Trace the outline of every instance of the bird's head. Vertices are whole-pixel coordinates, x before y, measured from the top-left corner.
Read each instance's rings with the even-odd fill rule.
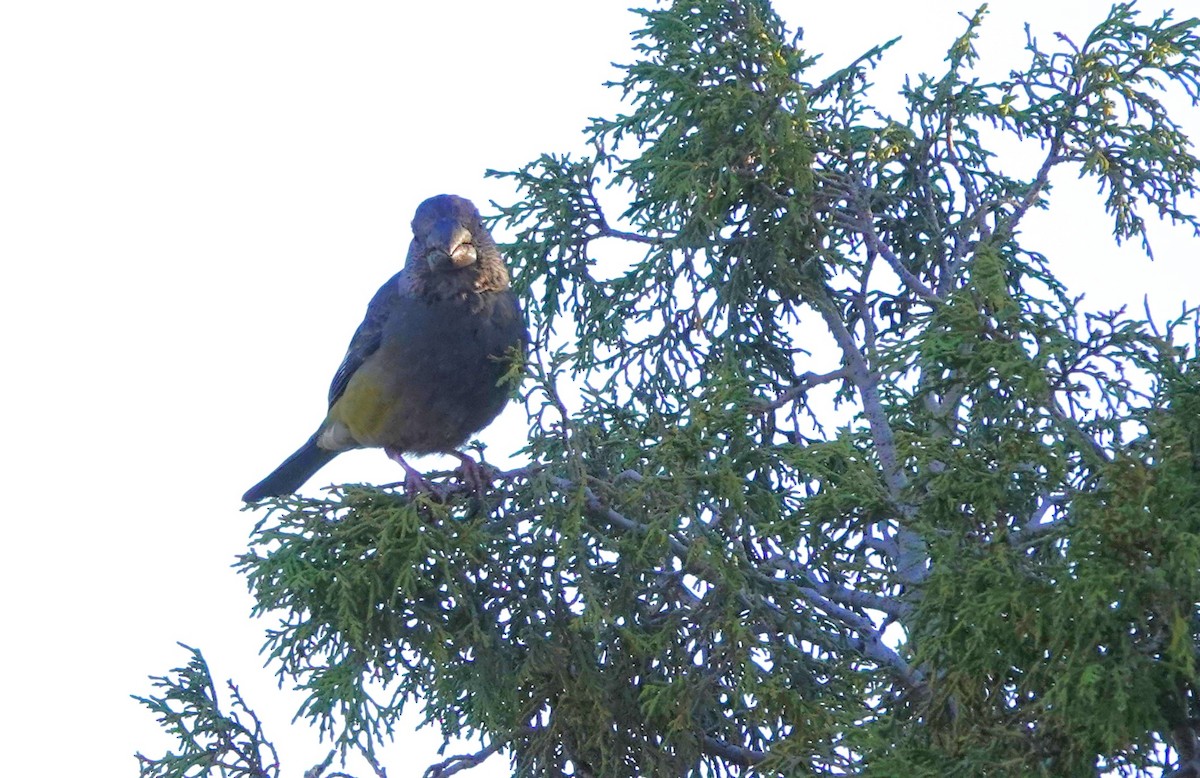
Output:
[[[483,225],[479,212],[469,200],[453,195],[438,195],[424,201],[418,208],[412,222],[415,249],[433,272],[446,272],[460,270],[475,264],[482,251],[495,248]]]

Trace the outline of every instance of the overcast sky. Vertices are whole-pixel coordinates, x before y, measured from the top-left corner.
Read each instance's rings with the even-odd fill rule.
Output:
[[[513,199],[505,183],[482,179],[485,168],[512,169],[544,152],[578,150],[587,118],[613,112],[620,95],[601,86],[631,56],[629,34],[638,20],[619,2],[208,2],[47,1],[0,4],[0,355],[4,368],[6,524],[3,576],[3,770],[8,775],[134,775],[134,750],[157,754],[167,745],[149,714],[127,697],[185,659],[175,640],[203,648],[218,680],[234,677],[281,750],[285,775],[299,776],[326,753],[312,733],[288,723],[301,699],[276,685],[257,653],[270,620],[251,621],[244,581],[229,567],[257,517],[241,511],[239,496],[309,435],[323,416],[327,386],[370,295],[401,264],[416,203],[437,192],[456,192],[482,204]],[[1092,184],[1077,184],[1069,173],[1056,178],[1056,211],[1027,219],[1027,238],[1093,308],[1140,305],[1144,294],[1165,315],[1194,287],[1193,244],[1182,230],[1156,229],[1157,262],[1150,264],[1134,246],[1116,250]],[[894,94],[906,73],[935,70],[973,2],[880,0],[829,4],[782,0],[776,4],[828,72],[890,36],[904,36],[877,74],[880,95]],[[1108,6],[1100,0],[995,2],[980,45],[987,74],[1004,75],[1020,54],[1027,19],[1048,45],[1057,30],[1081,40]],[[342,455],[314,479],[308,490],[336,481],[396,481],[399,469],[377,450]],[[390,776],[420,775],[438,740],[428,733],[391,750]],[[495,462],[519,448],[523,415],[512,408],[505,420],[482,435]],[[1151,14],[1174,4],[1158,0],[1138,4]],[[501,760],[473,775],[508,774]]]

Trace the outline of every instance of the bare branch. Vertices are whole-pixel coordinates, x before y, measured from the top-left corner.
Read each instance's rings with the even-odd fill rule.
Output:
[[[506,745],[507,741],[497,739],[487,746],[474,753],[452,756],[441,762],[429,766],[424,773],[424,778],[447,778],[457,773],[477,766],[485,761]]]
[[[652,245],[661,245],[665,243],[665,239],[643,235],[636,233],[614,229],[605,222],[602,221],[596,226],[600,229],[599,236],[621,239],[626,241]]]
[[[324,760],[320,763],[312,767],[303,774],[303,778],[321,778],[325,771],[331,765],[336,753],[336,749],[331,749]]]
[[[609,237],[637,243],[652,245],[661,245],[667,242],[666,238],[660,236],[654,237],[616,229],[610,226],[595,195],[590,183],[583,194],[589,202],[593,217],[593,222],[599,232],[596,237]]]
[[[705,752],[742,766],[749,767],[761,762],[767,755],[763,752],[754,750],[726,743],[711,736],[705,735],[702,747]]]
[[[1015,546],[1024,546],[1050,532],[1058,529],[1065,525],[1067,517],[1042,521],[1050,510],[1064,503],[1067,498],[1065,494],[1044,495],[1039,505],[1025,525],[1008,536],[1009,543]]]
[[[803,591],[806,599],[830,616],[845,624],[858,633],[858,638],[846,638],[846,647],[892,672],[905,685],[914,690],[925,692],[925,677],[922,671],[914,667],[883,641],[881,629],[877,627],[867,618],[822,597],[812,590]]]
[[[839,380],[846,380],[849,376],[849,372],[845,367],[837,370],[822,374],[807,372],[800,377],[800,381],[794,386],[781,393],[775,398],[771,400],[763,399],[761,406],[755,409],[755,413],[766,413],[781,408],[806,393],[811,389],[817,386]]]
[[[855,229],[862,234],[868,246],[886,261],[908,289],[921,299],[932,303],[942,301],[937,293],[912,273],[887,245],[880,238],[871,223],[874,217],[868,209],[861,221],[855,222]]]
[[[843,353],[843,359],[850,378],[856,386],[863,404],[863,412],[869,426],[889,496],[904,521],[911,520],[917,510],[907,501],[904,494],[909,481],[900,463],[895,437],[879,394],[878,377],[873,373],[835,307],[826,295],[813,302]],[[903,525],[898,528],[897,536],[901,552],[897,561],[897,572],[903,582],[913,584],[923,581],[928,573],[928,558],[923,539]]]
[[[785,556],[777,556],[763,562],[764,566],[784,571],[804,580],[803,593],[819,594],[823,598],[854,607],[880,611],[894,617],[903,617],[911,614],[911,606],[896,599],[882,596],[863,590],[850,589],[827,581],[823,581],[811,570]]]

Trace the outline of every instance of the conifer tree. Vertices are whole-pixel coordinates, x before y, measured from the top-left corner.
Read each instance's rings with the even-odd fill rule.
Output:
[[[628,112],[591,122],[587,156],[548,154],[503,176],[517,191],[495,218],[536,339],[520,390],[530,421],[523,466],[498,473],[484,495],[446,478],[443,499],[362,485],[272,502],[240,563],[261,613],[275,620],[266,642],[275,670],[308,694],[301,713],[340,751],[376,757],[406,705],[418,704],[447,737],[478,736],[485,747],[429,767],[430,778],[508,757],[517,776],[751,775],[986,776],[1200,775],[1197,643],[1200,633],[1200,396],[1195,309],[1163,322],[1138,313],[1088,310],[1054,275],[1055,259],[1022,246],[1021,224],[1033,209],[1054,209],[1050,180],[1072,174],[1095,181],[1114,239],[1148,245],[1147,218],[1200,226],[1187,200],[1197,193],[1197,156],[1161,99],[1162,88],[1197,102],[1200,79],[1200,21],[1140,17],[1132,3],[1117,4],[1084,40],[1030,38],[1003,81],[975,76],[985,8],[966,19],[941,72],[908,80],[901,115],[885,115],[872,104],[871,71],[888,66],[888,41],[820,80],[809,53],[765,0],[678,0],[641,12],[635,57],[619,81]],[[197,651],[143,699],[181,739],[178,751],[142,761],[142,776],[280,775],[257,720],[237,695],[227,715]],[[998,151],[1018,145],[1040,161],[1029,171]],[[329,775],[335,755],[305,775]],[[1065,233],[1102,225],[1063,223]]]

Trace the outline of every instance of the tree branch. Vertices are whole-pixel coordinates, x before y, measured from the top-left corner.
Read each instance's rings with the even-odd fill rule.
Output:
[[[928,554],[925,549],[924,541],[904,524],[915,516],[916,507],[907,501],[904,494],[909,481],[900,463],[895,437],[878,391],[878,378],[871,370],[836,308],[826,294],[812,302],[842,351],[846,371],[858,389],[890,499],[903,520],[897,534],[900,551],[897,561],[897,574],[906,584],[917,584],[927,576]]]
[[[450,757],[443,761],[429,766],[423,774],[424,778],[447,778],[457,773],[477,766],[492,756],[502,748],[507,745],[507,741],[501,740],[494,740],[491,744],[472,754],[463,754]]]
[[[1066,495],[1045,495],[1028,521],[1018,530],[1008,535],[1008,542],[1014,546],[1023,546],[1050,532],[1060,528],[1066,524],[1066,517],[1043,521],[1047,513],[1052,509],[1066,501]]]
[[[805,582],[801,592],[807,594],[819,595],[823,602],[826,599],[855,607],[879,611],[898,618],[911,614],[911,606],[896,599],[882,596],[866,591],[847,588],[821,579],[809,569],[784,556],[776,556],[764,561],[764,565],[802,578]]]
[[[823,374],[807,372],[800,377],[800,381],[794,386],[786,390],[771,400],[760,399],[761,405],[753,411],[759,413],[766,413],[781,408],[806,393],[814,387],[839,380],[845,380],[850,376],[847,369],[843,368]]]
[[[746,767],[750,767],[762,761],[767,755],[763,752],[754,750],[726,743],[711,736],[705,735],[701,744],[703,751],[731,762]]]

